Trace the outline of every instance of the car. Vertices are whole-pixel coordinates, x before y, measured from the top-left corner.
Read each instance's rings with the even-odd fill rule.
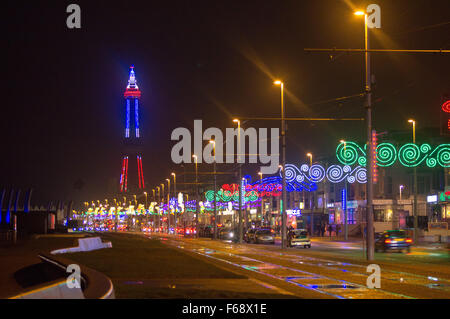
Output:
[[[410,252],[410,248],[412,243],[412,239],[408,237],[405,231],[401,230],[389,230],[385,231],[378,236],[375,241],[375,253],[380,251],[384,252],[391,251],[403,251]]]
[[[199,227],[199,237],[202,237],[213,238],[213,233],[214,231],[212,226],[203,226]]]
[[[292,247],[299,247],[303,246],[305,248],[311,248],[311,241],[308,235],[308,233],[306,229],[296,229],[291,231],[291,238],[289,242],[289,246]]]
[[[219,232],[219,239],[224,240],[234,240],[235,238],[235,231],[231,228],[221,228]]]
[[[245,242],[249,243],[253,241],[254,241],[254,236],[257,229],[253,228],[251,228],[247,230],[244,235],[243,238]]]
[[[254,242],[258,244],[259,243],[264,243],[275,244],[275,235],[273,230],[271,229],[257,229],[254,234]]]

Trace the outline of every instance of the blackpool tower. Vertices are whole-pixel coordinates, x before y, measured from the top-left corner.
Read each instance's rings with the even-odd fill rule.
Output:
[[[145,188],[144,177],[142,163],[142,151],[141,136],[139,124],[139,102],[141,94],[136,81],[134,67],[131,65],[129,75],[128,84],[124,93],[124,97],[126,102],[125,107],[125,119],[124,142],[122,164],[122,168],[120,178],[120,192],[124,193],[129,192],[136,192]]]

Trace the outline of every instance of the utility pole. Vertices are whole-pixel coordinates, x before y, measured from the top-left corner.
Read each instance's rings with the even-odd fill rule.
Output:
[[[214,154],[214,161],[213,165],[214,179],[214,211],[213,230],[213,240],[217,240],[217,206],[216,201],[217,203],[216,194],[217,190],[216,177],[216,156],[215,145],[215,141],[212,141],[214,149],[213,148]]]
[[[287,247],[286,234],[287,219],[286,212],[287,195],[286,190],[286,177],[285,173],[286,155],[285,117],[284,98],[284,83],[279,80],[273,82],[276,85],[280,85],[281,91],[281,126],[282,148],[282,161],[281,159],[282,165],[282,199],[280,202],[281,224],[281,235],[282,239],[281,246],[283,249]]]
[[[196,205],[195,224],[195,228],[196,232],[195,237],[199,238],[199,222],[198,224],[199,216],[199,208],[198,189],[198,168],[197,166],[198,162],[197,155],[194,154],[193,157],[195,160],[195,197]]]
[[[370,52],[366,51],[365,54],[365,63],[366,83],[365,87],[367,115],[367,150],[366,154],[367,158],[367,175],[368,179],[367,184],[367,242],[368,245],[367,250],[367,260],[371,261],[374,260],[374,232],[373,209],[373,190],[372,153],[372,100],[371,81],[370,58]],[[368,21],[367,13],[364,14],[365,22],[364,21],[365,29],[365,50],[369,50]]]

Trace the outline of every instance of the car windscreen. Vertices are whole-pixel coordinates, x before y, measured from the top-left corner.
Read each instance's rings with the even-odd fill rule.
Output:
[[[391,232],[387,232],[386,235],[387,237],[394,238],[404,238],[406,237],[406,233],[403,231],[393,231]]]
[[[257,234],[262,235],[271,235],[271,230],[261,230],[257,231]]]
[[[307,238],[308,234],[306,231],[294,231],[294,238]]]

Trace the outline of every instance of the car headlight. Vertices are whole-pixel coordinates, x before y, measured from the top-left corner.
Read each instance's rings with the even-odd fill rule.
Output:
[[[232,231],[230,234],[229,232],[229,236],[231,239],[234,235],[234,233]]]

